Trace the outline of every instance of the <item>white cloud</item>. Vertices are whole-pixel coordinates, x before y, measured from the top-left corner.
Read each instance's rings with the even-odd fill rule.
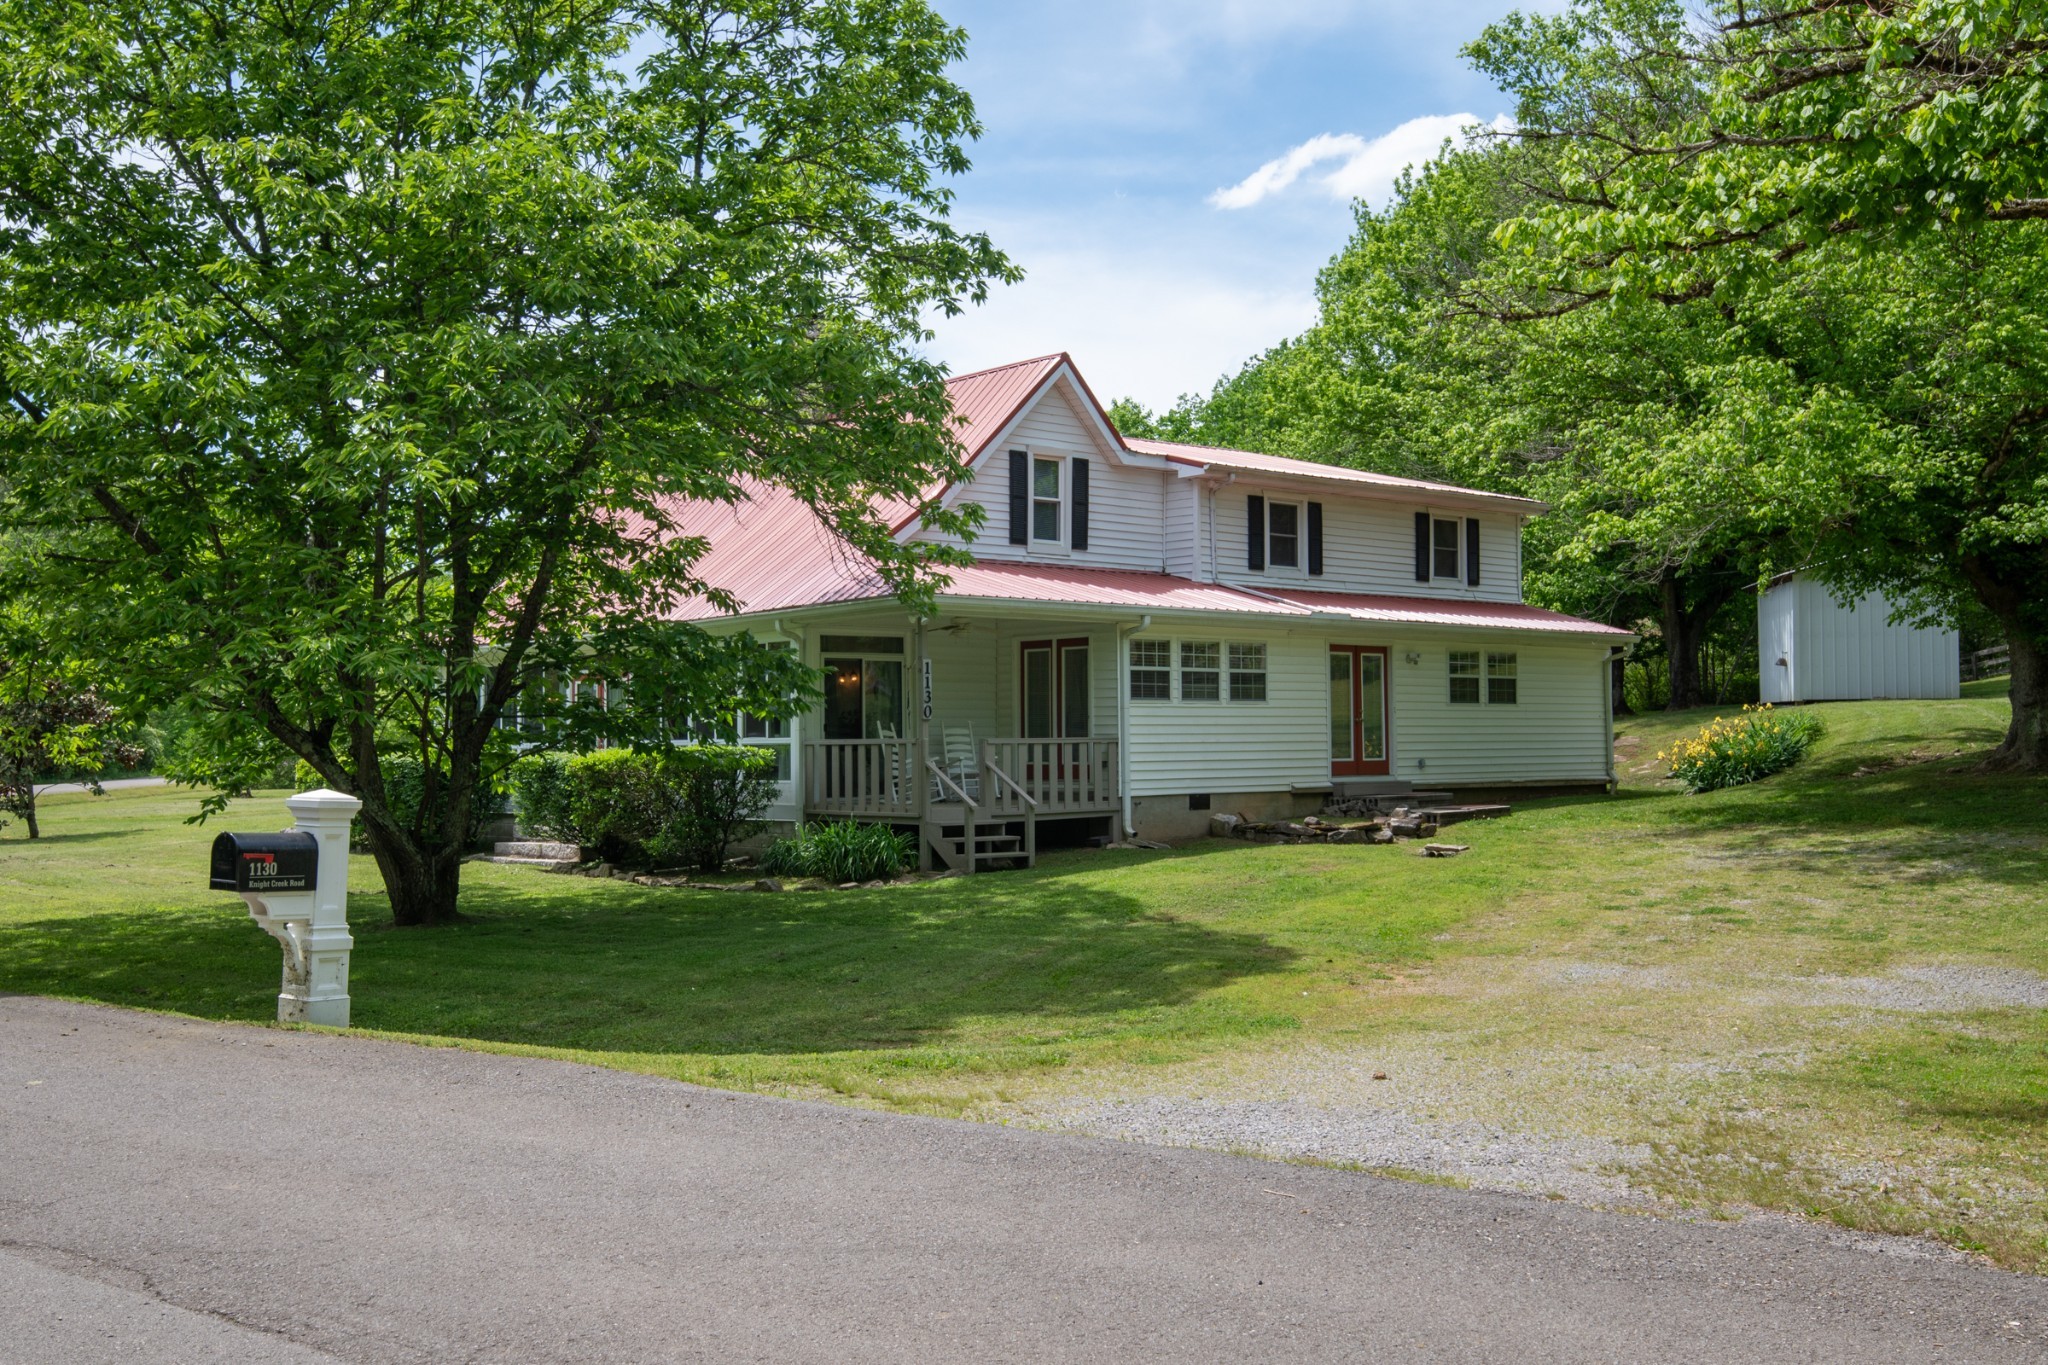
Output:
[[[1474,114],[1458,114],[1414,117],[1379,137],[1368,139],[1352,133],[1317,135],[1258,168],[1238,184],[1213,192],[1207,202],[1221,209],[1244,209],[1287,190],[1313,168],[1335,162],[1333,168],[1311,180],[1328,197],[1348,201],[1361,198],[1376,203],[1385,200],[1402,170],[1434,159],[1447,139],[1458,145],[1467,139],[1467,130],[1481,122]],[[1490,124],[1496,131],[1513,127],[1503,114]]]

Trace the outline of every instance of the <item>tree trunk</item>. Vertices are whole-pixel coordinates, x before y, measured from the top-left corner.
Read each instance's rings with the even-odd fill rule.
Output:
[[[39,839],[40,834],[34,794],[31,788],[23,814],[27,831],[27,837],[31,840]]]
[[[2022,773],[2048,773],[2048,647],[2048,643],[2034,637],[2023,628],[2009,625],[2011,721],[2005,739],[1986,762],[1987,768]]]
[[[1720,609],[1735,595],[1735,587],[1717,582],[1697,603],[1687,606],[1686,582],[1675,569],[1665,568],[1660,582],[1662,629],[1666,648],[1669,688],[1666,710],[1677,711],[1705,705],[1700,662],[1702,649],[1709,630]]]
[[[398,927],[421,927],[453,922],[458,919],[459,857],[407,858],[388,860],[380,855],[377,860],[385,882],[394,925]]]
[[[1626,675],[1626,661],[1624,655],[1616,654],[1611,661],[1611,712],[1616,716],[1633,714],[1626,701],[1625,679]]]

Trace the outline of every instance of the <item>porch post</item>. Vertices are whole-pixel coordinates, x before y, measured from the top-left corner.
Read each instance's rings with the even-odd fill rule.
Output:
[[[916,710],[912,770],[909,776],[915,796],[920,870],[930,872],[932,857],[927,827],[931,796],[929,779],[925,776],[930,752],[929,735],[931,719],[925,707],[924,673],[927,666],[924,617],[913,617],[913,672],[908,686]]]

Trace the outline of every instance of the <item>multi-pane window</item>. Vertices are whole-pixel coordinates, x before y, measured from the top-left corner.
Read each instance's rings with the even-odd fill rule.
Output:
[[[744,743],[772,750],[776,758],[775,780],[788,781],[791,776],[791,750],[788,720],[745,714],[741,719],[741,738]]]
[[[1168,640],[1132,640],[1130,644],[1130,695],[1133,700],[1172,700],[1172,646]]]
[[[1298,504],[1275,502],[1268,505],[1268,563],[1275,567],[1298,567],[1300,563],[1300,508]]]
[[[1457,580],[1461,575],[1461,527],[1458,519],[1434,519],[1432,526],[1432,574],[1433,578]]]
[[[1481,699],[1480,683],[1481,675],[1479,651],[1449,651],[1449,702],[1456,704],[1478,704]]]
[[[1188,701],[1214,701],[1221,699],[1221,677],[1222,649],[1219,642],[1185,642],[1180,643],[1181,699]]]
[[[1499,653],[1488,652],[1486,659],[1487,700],[1489,704],[1514,704],[1517,699],[1517,655],[1512,652]]]
[[[1228,648],[1229,670],[1229,696],[1231,701],[1263,701],[1267,699],[1267,653],[1265,644],[1232,643]]]
[[[1032,488],[1032,538],[1036,541],[1058,542],[1061,538],[1061,461],[1037,456],[1033,461]]]

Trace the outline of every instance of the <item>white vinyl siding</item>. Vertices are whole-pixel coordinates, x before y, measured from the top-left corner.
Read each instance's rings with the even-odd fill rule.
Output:
[[[1428,789],[1487,783],[1598,782],[1608,774],[1606,641],[1551,641],[1509,632],[1381,634],[1368,629],[1334,635],[1277,631],[1267,636],[1267,701],[1255,704],[1131,706],[1130,769],[1134,796],[1166,796],[1197,792],[1283,792],[1329,784],[1329,646],[1334,643],[1384,645],[1389,651],[1392,775]],[[1478,650],[1483,672],[1486,653],[1516,655],[1516,704],[1452,705],[1447,696],[1448,651],[1454,648]],[[1154,628],[1138,638],[1174,638],[1177,632]]]
[[[1166,572],[1188,578],[1202,579],[1207,576],[1205,516],[1208,499],[1198,482],[1168,474],[1164,489],[1165,523],[1164,567]]]
[[[1555,643],[1523,636],[1508,640],[1486,631],[1424,642],[1391,637],[1390,667],[1394,743],[1392,776],[1429,788],[1486,783],[1576,782],[1605,779],[1607,772],[1608,645],[1604,640]],[[1448,652],[1452,649],[1477,649],[1482,657],[1514,655],[1516,701],[1512,704],[1452,705],[1447,696]],[[1415,665],[1406,661],[1410,652],[1420,656]]]
[[[1220,490],[1214,498],[1214,537],[1218,580],[1278,592],[1294,586],[1311,590],[1409,596],[1443,596],[1470,600],[1520,602],[1521,598],[1520,528],[1518,516],[1485,510],[1477,512],[1333,493],[1263,489],[1240,482]],[[1261,572],[1247,569],[1247,496],[1254,494],[1287,502],[1319,501],[1323,506],[1323,575],[1309,575],[1305,513],[1299,568],[1269,565]],[[1455,579],[1416,580],[1414,514],[1419,510],[1460,521],[1459,572]],[[1464,583],[1462,520],[1475,514],[1481,523],[1481,583],[1475,587]],[[1200,531],[1206,546],[1210,531],[1205,522]]]
[[[1257,703],[1134,705],[1129,709],[1130,776],[1134,796],[1177,795],[1195,792],[1249,792],[1282,791],[1328,779],[1328,643],[1320,636],[1266,635],[1266,701]],[[1154,629],[1137,638],[1176,638],[1177,631]],[[1250,631],[1234,622],[1230,633],[1241,638]]]
[[[970,546],[976,557],[992,561],[1032,561],[1154,572],[1165,570],[1168,533],[1166,488],[1171,472],[1116,464],[1062,381],[1049,388],[1000,441],[985,452],[961,494],[961,501],[981,504],[985,522]],[[1089,460],[1088,550],[1073,551],[1064,543],[1071,538],[1071,478],[1063,481],[1070,494],[1063,500],[1061,545],[1011,544],[1008,537],[1009,450],[1025,450],[1035,457]],[[921,539],[959,545],[964,541],[927,530],[919,533]]]

